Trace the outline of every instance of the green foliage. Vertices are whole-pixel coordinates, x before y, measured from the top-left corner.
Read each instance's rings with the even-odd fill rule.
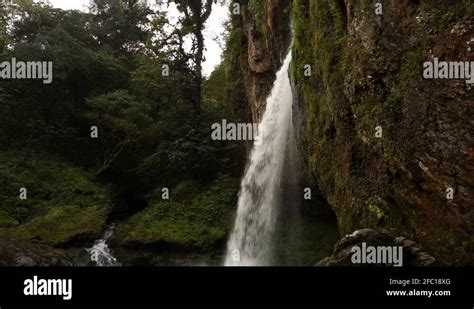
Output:
[[[183,250],[196,249],[204,251],[208,251],[222,246],[231,227],[232,215],[235,210],[236,198],[238,183],[236,179],[226,176],[221,176],[206,190],[190,199],[182,196],[181,190],[190,184],[179,184],[176,190],[179,196],[175,201],[173,189],[171,193],[173,202],[158,202],[135,215],[117,227],[114,239],[114,244],[134,247],[140,247],[144,246],[158,248],[169,247]]]
[[[6,229],[5,234],[22,240],[38,242],[54,246],[66,245],[74,241],[93,240],[100,237],[105,226],[108,211],[107,207],[101,206],[89,207],[83,208],[79,206],[66,206],[62,207],[57,207],[53,208],[44,215],[37,217],[14,229]]]
[[[92,179],[91,174],[70,165],[58,159],[50,159],[46,154],[14,151],[0,153],[0,185],[3,189],[0,193],[0,228],[0,234],[4,233],[25,240],[32,240],[53,245],[62,245],[74,239],[93,239],[101,235],[111,204],[110,192],[107,188],[98,186]],[[20,188],[27,188],[27,200],[20,200]]]
[[[0,210],[0,227],[11,227],[19,225],[19,221],[10,216],[5,210]]]
[[[268,39],[268,28],[266,23],[267,19],[267,3],[266,1],[254,0],[249,0],[248,3],[248,8],[254,18],[256,22],[257,27],[260,33],[264,35],[265,38],[267,43]]]
[[[244,45],[245,35],[244,29],[241,27],[235,27],[229,35],[226,42],[226,49],[225,51],[227,59],[232,63],[238,63],[238,60],[241,55],[243,46]]]
[[[100,168],[97,173],[104,172],[114,161],[120,154],[124,148],[137,141],[142,131],[147,128],[152,124],[152,120],[148,115],[150,109],[146,104],[137,102],[136,99],[123,90],[120,90],[100,96],[85,100],[91,111],[87,115],[91,124],[100,128],[100,139],[99,140],[102,144],[103,160],[100,164]]]
[[[146,5],[140,5],[139,1],[135,0],[122,1],[112,0],[95,0],[98,6],[97,16],[93,17],[96,22],[91,25],[92,30],[96,34],[99,41],[111,48],[115,51],[119,51],[126,54],[131,54],[127,51],[134,50],[140,50],[144,47],[144,43],[148,40],[150,34],[147,30],[151,21],[155,16],[154,12]]]
[[[180,183],[171,191],[173,192],[172,199],[173,200],[180,202],[186,202],[190,201],[200,193],[202,189],[202,185],[199,182],[195,181],[185,181]]]
[[[104,128],[111,134],[123,136],[132,136],[137,135],[140,129],[149,126],[152,121],[148,115],[150,109],[144,104],[137,102],[135,98],[127,93],[125,90],[116,90],[118,91],[108,93],[104,95],[85,100],[91,111],[87,116],[92,121],[96,121],[98,125]]]
[[[45,85],[37,80],[0,80],[0,141],[5,151],[0,154],[0,184],[5,190],[0,191],[0,233],[26,240],[61,246],[99,237],[112,210],[116,216],[129,216],[149,202],[152,206],[131,218],[153,228],[140,230],[143,235],[163,232],[165,241],[198,248],[213,247],[225,238],[235,202],[236,180],[230,177],[217,178],[219,173],[235,175],[241,173],[243,152],[238,153],[232,144],[211,141],[211,124],[226,119],[234,121],[243,115],[234,108],[244,106],[244,89],[237,59],[244,45],[242,28],[233,31],[222,63],[208,80],[204,79],[197,68],[202,60],[203,45],[192,51],[183,52],[183,39],[190,34],[202,39],[203,23],[183,17],[182,23],[174,28],[172,37],[166,37],[163,31],[169,25],[165,12],[154,12],[132,0],[123,7],[115,5],[115,0],[97,0],[99,10],[95,15],[77,11],[65,11],[23,0],[13,6],[0,9],[0,61],[8,61],[13,57],[23,61],[53,61],[53,84]],[[201,4],[194,1],[179,1],[180,11],[190,12],[204,23],[210,10],[201,13]],[[179,207],[170,207],[160,202],[162,186],[172,188],[171,199]],[[23,201],[18,198],[20,187],[28,188],[28,199]],[[91,138],[91,126],[98,126],[98,138]],[[114,187],[114,200],[118,205],[111,207],[110,187]],[[169,76],[162,76],[163,64],[169,65]],[[197,110],[196,103],[203,103]]]

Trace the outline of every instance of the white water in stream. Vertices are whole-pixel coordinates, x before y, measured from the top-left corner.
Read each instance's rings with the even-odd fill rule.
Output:
[[[245,174],[242,180],[239,196],[237,215],[234,227],[227,245],[227,252],[225,262],[225,266],[264,266],[273,264],[275,228],[280,211],[282,199],[282,182],[288,151],[292,147],[296,147],[292,117],[292,105],[293,97],[288,72],[291,59],[290,51],[278,72],[271,93],[266,102],[266,108],[259,126],[259,132],[263,137],[263,142],[259,145],[255,145],[251,153]]]
[[[119,266],[121,265],[117,260],[112,254],[107,244],[107,240],[113,235],[114,225],[110,225],[106,230],[102,238],[95,241],[94,247],[92,247],[85,250],[90,254],[91,261],[95,263],[98,266]]]

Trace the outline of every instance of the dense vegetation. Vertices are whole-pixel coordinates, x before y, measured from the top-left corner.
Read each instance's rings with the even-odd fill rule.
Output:
[[[472,125],[472,98],[463,80],[435,81],[422,79],[421,63],[434,57],[451,60],[472,59],[472,1],[460,0],[449,3],[437,0],[386,2],[383,17],[374,13],[373,1],[267,0],[241,0],[241,13],[232,15],[225,27],[225,49],[222,61],[209,77],[202,74],[205,49],[203,33],[214,1],[173,0],[181,16],[173,23],[167,15],[166,5],[155,10],[137,0],[98,0],[90,13],[60,10],[28,0],[0,6],[0,61],[50,61],[54,64],[53,84],[43,84],[41,80],[0,78],[0,237],[58,247],[83,247],[99,237],[112,222],[116,229],[110,243],[126,264],[161,264],[164,253],[193,254],[220,259],[233,220],[239,184],[250,144],[212,141],[211,123],[259,121],[265,108],[265,100],[279,66],[292,41],[291,78],[295,100],[294,119],[303,156],[303,186],[312,188],[314,199],[302,202],[294,218],[287,212],[279,223],[277,258],[284,264],[314,264],[330,253],[339,231],[345,235],[361,228],[379,229],[393,237],[402,236],[420,243],[424,249],[445,264],[472,264]],[[446,200],[446,188],[455,189],[455,198]],[[376,128],[382,128],[382,136],[374,135]],[[293,38],[289,34],[291,17]]]
[[[60,246],[99,237],[108,221],[124,221],[117,228],[117,243],[130,246],[156,244],[207,250],[223,245],[235,207],[235,202],[245,147],[211,141],[211,123],[247,117],[241,108],[243,97],[235,85],[239,83],[238,67],[231,61],[233,50],[227,50],[222,63],[209,78],[202,77],[203,46],[202,38],[197,37],[190,49],[185,48],[186,37],[200,36],[210,9],[211,0],[197,6],[195,1],[177,1],[178,9],[184,13],[178,24],[171,24],[164,12],[155,11],[132,0],[119,2],[111,0],[97,1],[97,12],[65,11],[26,0],[0,8],[0,61],[9,61],[13,58],[24,61],[52,61],[54,66],[53,84],[45,85],[39,80],[0,80],[0,187],[0,234],[25,240]],[[169,200],[162,200],[162,188],[170,189]],[[19,199],[21,188],[27,189],[27,199]],[[237,44],[234,33],[228,40]]]

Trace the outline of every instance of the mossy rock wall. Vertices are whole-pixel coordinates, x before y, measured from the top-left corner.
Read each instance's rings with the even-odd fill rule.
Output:
[[[383,15],[375,15],[375,1],[351,1],[293,0],[294,39],[292,73],[305,119],[301,132],[306,163],[323,194],[336,213],[341,234],[348,233],[361,228],[380,228],[395,236],[403,236],[418,241],[425,249],[441,261],[451,264],[469,264],[474,262],[474,174],[473,89],[468,87],[464,80],[423,80],[423,63],[436,57],[449,61],[473,61],[474,33],[474,5],[472,1],[380,1],[383,5]],[[446,195],[448,187],[454,189],[454,199],[449,200]],[[377,126],[383,129],[382,139],[375,136]],[[306,65],[311,65],[311,76],[304,76]]]

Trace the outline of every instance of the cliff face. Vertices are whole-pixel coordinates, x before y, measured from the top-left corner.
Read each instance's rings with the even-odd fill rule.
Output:
[[[271,89],[275,75],[282,63],[283,58],[287,51],[289,46],[290,31],[289,6],[290,0],[269,0],[265,1],[257,0],[251,0],[247,1],[242,1],[240,22],[244,31],[244,38],[245,44],[240,58],[241,68],[243,73],[247,99],[250,106],[253,121],[259,122],[265,109],[265,103],[268,93]]]
[[[377,16],[375,1],[340,0],[336,1],[294,0],[292,4],[294,35],[292,75],[304,121],[300,128],[307,169],[336,214],[342,234],[363,228],[377,228],[395,237],[403,236],[414,240],[440,261],[449,264],[467,264],[474,262],[474,163],[473,90],[462,80],[429,80],[423,78],[423,63],[437,58],[447,61],[473,61],[474,36],[473,3],[468,1],[381,1],[383,13]],[[277,55],[282,53],[284,44],[276,44],[284,35],[285,27],[280,26],[267,33],[269,46],[265,49],[254,18],[250,18],[252,11],[247,9],[241,14],[248,43],[241,66],[246,68],[245,84],[254,119],[259,120],[276,69],[279,64]],[[287,3],[267,0],[266,5],[273,18],[266,18],[274,21],[277,15],[279,25],[287,23],[284,13]]]

